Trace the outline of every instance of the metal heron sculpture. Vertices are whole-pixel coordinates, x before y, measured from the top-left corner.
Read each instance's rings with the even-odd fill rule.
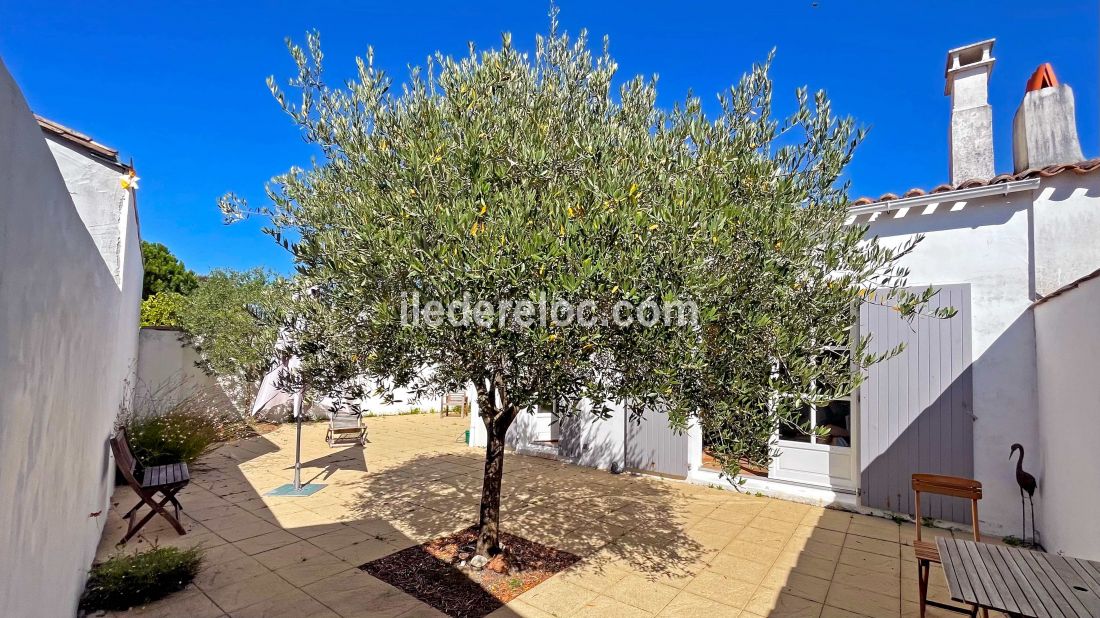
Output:
[[[1031,508],[1032,542],[1038,544],[1035,532],[1034,511],[1033,495],[1037,487],[1037,482],[1034,476],[1023,470],[1022,465],[1025,453],[1022,444],[1016,443],[1011,446],[1009,459],[1011,460],[1016,451],[1019,450],[1019,457],[1017,461],[1015,474],[1021,493],[1022,525],[1022,539],[1026,542],[1026,520],[1024,498],[1025,491]]]

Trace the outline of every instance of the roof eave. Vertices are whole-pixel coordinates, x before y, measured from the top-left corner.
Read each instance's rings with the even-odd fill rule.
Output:
[[[945,202],[956,202],[996,195],[1006,195],[1017,192],[1037,189],[1041,181],[1039,177],[1020,180],[980,186],[876,202],[869,204],[850,207],[847,212],[853,216],[883,212],[887,212]]]

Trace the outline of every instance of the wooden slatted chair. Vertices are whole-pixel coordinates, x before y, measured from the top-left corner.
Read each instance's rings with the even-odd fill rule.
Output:
[[[441,402],[441,416],[449,416],[451,409],[458,408],[460,417],[465,416],[468,412],[468,402],[466,393],[465,391],[446,393]]]
[[[189,472],[186,464],[182,462],[148,467],[142,466],[133,454],[124,429],[120,429],[116,435],[110,439],[110,445],[118,468],[130,487],[137,493],[140,499],[122,518],[130,520],[127,532],[121,543],[125,543],[158,513],[165,518],[181,536],[187,532],[180,523],[179,518],[182,506],[175,496],[181,490],[189,484]],[[135,515],[141,505],[148,505],[151,510],[139,522]],[[175,512],[174,516],[164,508],[169,502],[173,505]],[[155,496],[159,493],[163,497],[158,501]]]
[[[975,542],[981,542],[978,515],[978,502],[982,497],[982,484],[976,480],[952,476],[929,474],[912,474],[912,483],[915,499],[915,516],[916,534],[914,542],[914,549],[918,565],[918,580],[920,616],[924,618],[927,604],[946,610],[976,616],[978,610],[977,606],[961,607],[927,599],[931,563],[941,564],[938,548],[935,542],[922,541],[921,493],[926,493],[963,498],[971,501],[973,537]],[[983,616],[988,617],[988,611],[983,609]]]
[[[329,426],[326,437],[326,441],[332,449],[339,446],[342,440],[353,439],[359,446],[365,446],[367,438],[367,427],[363,421],[361,412],[334,410],[329,412]]]

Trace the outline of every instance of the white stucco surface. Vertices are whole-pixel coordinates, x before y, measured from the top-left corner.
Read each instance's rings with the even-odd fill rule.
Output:
[[[1037,446],[1037,395],[1034,350],[1034,329],[1029,308],[1031,303],[1029,246],[1031,191],[1002,196],[872,215],[868,235],[877,236],[886,244],[897,244],[920,232],[926,237],[902,263],[910,269],[909,286],[920,286],[965,283],[971,284],[973,410],[974,418],[974,477],[983,483],[984,493],[980,508],[982,531],[1000,535],[1019,530],[1018,490],[1007,458],[1010,445],[1018,441],[1030,450]]]
[[[196,363],[200,360],[197,352],[189,345],[184,344],[179,330],[154,327],[140,328],[136,389],[135,398],[139,403],[155,399],[159,407],[171,405],[187,398],[200,397],[206,402],[222,409],[228,413],[234,410],[232,400],[219,383],[199,368]]]
[[[142,274],[137,223],[132,195],[119,187],[119,171],[59,156],[57,161],[7,69],[0,63],[0,471],[0,602],[0,616],[73,616],[102,529],[113,473],[107,442],[136,366],[138,316]],[[80,213],[103,223],[91,233]],[[77,170],[73,184],[66,185],[67,175]]]
[[[1041,450],[1024,458],[1024,469],[1038,477],[1038,491],[1035,497],[1040,540],[1048,550],[1093,560],[1100,560],[1100,457],[1097,439],[1100,434],[1100,286],[1100,279],[1092,279],[1073,289],[1037,305],[1034,310],[1038,349],[1038,383],[1041,408],[1039,423]]]
[[[519,414],[505,437],[507,446],[522,454],[541,456],[552,456],[566,462],[606,470],[617,464],[621,470],[625,465],[625,451],[626,413],[621,403],[610,403],[610,416],[604,418],[590,413],[591,403],[585,399],[580,405],[579,411],[571,418],[555,419],[555,423],[570,424],[569,433],[576,438],[578,453],[574,456],[561,455],[556,446],[536,443],[539,432],[539,419],[534,413],[526,411]],[[480,419],[472,419],[471,424],[472,434],[478,441],[471,440],[471,446],[485,446],[485,428]]]
[[[1035,201],[1035,219],[1034,234],[1036,270],[1036,291],[1039,296],[1044,296],[1073,281],[1100,268],[1100,195],[1100,173],[1080,174],[1068,172],[1043,180]]]

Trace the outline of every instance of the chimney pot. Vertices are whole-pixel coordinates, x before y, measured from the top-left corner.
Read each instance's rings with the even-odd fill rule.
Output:
[[[1027,82],[1025,95],[1015,115],[1013,125],[1013,141],[1014,171],[1018,173],[1029,168],[1038,168],[1059,164],[1076,163],[1084,159],[1076,127],[1074,94],[1068,85],[1059,83],[1052,67],[1048,62],[1038,67]]]
[[[949,138],[949,154],[952,185],[957,186],[969,179],[987,179],[995,175],[992,133],[992,108],[988,102],[988,82],[995,60],[992,54],[995,38],[949,50],[945,72],[945,95],[951,96],[951,124]]]

